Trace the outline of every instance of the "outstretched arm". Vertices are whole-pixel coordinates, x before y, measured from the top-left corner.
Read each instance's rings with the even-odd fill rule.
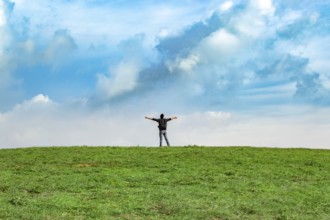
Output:
[[[145,120],[146,119],[152,120],[152,118],[145,116]]]
[[[176,115],[175,117],[171,117],[172,121],[174,119],[177,119]]]

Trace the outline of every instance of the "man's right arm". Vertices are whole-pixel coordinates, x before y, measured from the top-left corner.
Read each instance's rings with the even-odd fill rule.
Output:
[[[145,116],[145,119],[153,120],[154,121],[158,121],[154,118],[152,118]]]

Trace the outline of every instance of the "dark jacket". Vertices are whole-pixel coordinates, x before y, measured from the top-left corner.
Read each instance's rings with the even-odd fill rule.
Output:
[[[169,118],[167,118],[159,119],[153,118],[151,119],[158,122],[158,126],[159,130],[166,130],[167,126],[167,122],[173,119]]]

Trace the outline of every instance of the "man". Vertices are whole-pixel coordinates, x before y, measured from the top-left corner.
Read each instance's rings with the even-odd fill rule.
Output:
[[[167,129],[167,122],[174,119],[177,119],[177,117],[165,118],[164,119],[164,114],[161,114],[159,119],[147,117],[146,115],[145,119],[147,119],[152,120],[158,122],[159,133],[160,143],[160,148],[162,145],[162,136],[164,136],[168,147],[169,146],[170,146],[167,136],[166,127]]]

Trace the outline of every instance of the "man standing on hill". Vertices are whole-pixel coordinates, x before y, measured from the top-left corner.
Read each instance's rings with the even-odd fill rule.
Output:
[[[159,119],[147,117],[146,115],[145,119],[147,119],[152,120],[158,122],[159,133],[160,143],[160,148],[162,145],[162,136],[164,136],[168,147],[170,144],[167,137],[167,133],[166,130],[167,126],[167,122],[174,119],[177,119],[177,117],[165,118],[164,119],[164,114],[161,114]]]

